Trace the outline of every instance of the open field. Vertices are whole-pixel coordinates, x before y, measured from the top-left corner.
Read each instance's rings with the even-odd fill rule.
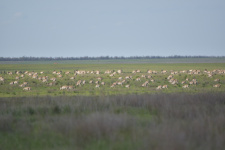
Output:
[[[215,93],[193,94],[181,93],[179,94],[162,94],[140,95],[129,95],[90,97],[79,96],[67,97],[69,96],[53,97],[34,97],[0,98],[0,150],[24,150],[28,149],[37,150],[59,150],[63,149],[68,150],[147,150],[203,150],[222,150],[225,146],[225,93]]]
[[[6,64],[0,64],[0,150],[22,150],[26,149],[39,150],[63,149],[70,150],[140,150],[159,150],[190,150],[188,149],[198,150],[223,149],[225,146],[225,79],[225,63],[155,63],[131,63],[127,61],[124,63],[80,63],[56,62],[51,63],[47,62],[43,63],[33,64],[26,62],[16,64],[13,62]]]
[[[107,64],[94,64],[66,64],[62,63],[42,64],[0,64],[0,77],[5,81],[0,81],[0,97],[37,96],[43,96],[48,95],[55,96],[66,95],[70,96],[79,95],[93,96],[98,95],[138,94],[157,93],[169,93],[184,92],[193,93],[215,91],[222,92],[220,91],[225,91],[225,63],[168,63],[136,63],[132,64],[128,63],[116,64],[117,63]],[[182,88],[185,84],[189,88]],[[24,90],[25,87],[31,87],[27,90]],[[122,71],[122,73],[118,73],[118,69]],[[165,85],[164,89],[159,87]],[[217,84],[217,88],[213,87]],[[134,74],[133,71],[137,71]],[[99,88],[95,87],[99,85]]]

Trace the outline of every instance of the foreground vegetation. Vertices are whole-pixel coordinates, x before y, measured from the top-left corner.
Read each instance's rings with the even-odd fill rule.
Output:
[[[178,149],[189,150],[200,150],[223,149],[225,145],[225,94],[221,93],[189,94],[182,93],[178,94],[127,95],[96,97],[86,97],[82,96],[70,97],[66,96],[54,97],[45,97],[0,98],[0,141],[1,149],[8,150],[14,149],[21,150],[29,149],[36,150],[67,149],[106,150],[150,150],[174,150]]]

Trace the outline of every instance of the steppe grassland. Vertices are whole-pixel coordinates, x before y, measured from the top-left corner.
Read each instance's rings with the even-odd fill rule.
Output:
[[[158,64],[140,63],[126,64],[125,63],[117,64],[113,63],[97,64],[95,60],[94,63],[76,64],[60,64],[60,62],[53,64],[32,64],[28,62],[23,62],[23,64],[0,64],[0,76],[4,78],[4,82],[0,82],[0,149],[14,150],[35,149],[33,150],[68,149],[103,150],[107,149],[116,150],[136,150],[141,149],[146,150],[150,149],[155,150],[194,149],[198,150],[217,149],[223,149],[225,146],[225,132],[224,128],[225,120],[225,104],[224,85],[225,81],[224,74],[212,73],[212,77],[208,77],[208,74],[203,71],[225,70],[225,63],[187,63],[168,64],[162,63]],[[9,83],[16,80],[16,71],[21,71],[20,76],[26,71],[31,72],[37,72],[39,77],[47,76],[57,78],[53,86],[49,86],[41,80],[31,78],[30,76],[26,75],[18,80],[19,84],[11,85]],[[174,71],[181,71],[183,70],[200,70],[200,74],[179,73],[172,76],[179,82],[175,85],[171,85],[168,81],[167,77]],[[81,86],[76,86],[77,81],[82,80],[90,80],[97,81],[97,77],[101,77],[106,85],[95,88],[96,83],[92,84],[87,83]],[[129,76],[133,77],[125,83],[130,85],[130,89],[118,85],[114,88],[110,88],[111,84],[117,81],[120,76],[124,77]],[[197,80],[197,85],[190,85],[188,89],[183,89],[181,82],[187,78]],[[100,70],[100,75],[93,74],[73,75],[76,70],[95,71]],[[116,71],[120,69],[123,70],[123,74],[116,74],[112,77],[108,74],[103,74],[107,70]],[[28,82],[28,86],[31,86],[31,91],[23,91],[23,88],[18,86],[24,82]],[[74,90],[59,90],[62,85],[74,85]],[[135,80],[143,75],[151,75],[155,82],[151,82],[149,78],[141,78],[140,82]],[[156,86],[168,84],[168,89],[156,90]],[[58,78],[57,75],[51,73],[54,71],[61,72],[62,78]],[[212,88],[215,83],[221,84],[221,88]],[[149,81],[148,87],[141,87],[145,81]],[[156,74],[150,74],[146,72],[152,70],[159,72]],[[132,71],[138,69],[142,72],[133,74]],[[163,74],[160,72],[165,69],[169,72]],[[12,76],[6,73],[12,71]],[[213,81],[219,77],[220,81]],[[76,77],[72,81],[70,77]],[[67,70],[71,73],[66,75]],[[47,83],[52,82],[48,79]]]
[[[178,64],[164,63],[153,64],[145,63],[137,63],[131,64],[127,63],[119,64],[114,63],[110,64],[97,64],[96,61],[92,64],[66,64],[62,61],[57,63],[35,64],[30,64],[26,62],[28,64],[0,64],[0,76],[4,78],[4,82],[0,82],[0,97],[35,96],[39,96],[50,95],[54,96],[67,95],[71,96],[74,95],[88,95],[86,96],[102,95],[135,94],[152,93],[163,92],[167,93],[184,92],[196,93],[196,92],[219,91],[225,91],[225,85],[224,87],[225,79],[224,74],[213,73],[213,77],[208,77],[208,74],[204,72],[205,70],[209,71],[218,70],[225,70],[225,63],[176,63]],[[26,71],[31,72],[37,72],[39,77],[48,76],[48,82],[43,83],[41,80],[31,78],[30,76],[26,75],[22,78],[18,79],[19,84],[10,85],[10,82],[15,81],[16,76],[19,76]],[[170,84],[167,78],[173,71],[182,71],[184,70],[188,71],[191,70],[201,70],[200,74],[179,73],[172,76],[179,82],[174,85]],[[198,84],[194,85],[190,85],[188,89],[183,89],[181,82],[188,78],[189,80],[196,79]],[[113,83],[117,82],[119,77],[125,78],[127,76],[132,76],[132,79],[128,79],[122,86],[118,85],[114,88],[110,88]],[[79,70],[90,71],[100,71],[100,75],[94,74],[73,75],[74,73]],[[112,78],[109,74],[105,74],[106,69],[112,71],[112,73],[122,69],[123,74],[115,74]],[[24,89],[18,86],[24,82],[28,82],[27,86],[31,87],[31,91],[24,91]],[[100,88],[95,88],[97,77],[101,77],[103,79],[99,82],[105,82],[105,86],[100,84]],[[70,85],[75,87],[71,90],[59,90],[62,85]],[[159,85],[168,85],[168,89],[156,90]],[[75,86],[78,80],[86,81],[85,85]],[[57,75],[52,74],[52,71],[61,72],[62,77],[58,79]],[[46,84],[53,82],[49,80],[49,79],[55,77],[56,80],[51,87]],[[157,71],[157,74],[150,74],[146,72],[149,70]],[[221,84],[221,88],[212,88],[216,84]],[[147,81],[150,83],[145,87],[142,87],[142,84]],[[133,70],[140,70],[140,73],[132,73]],[[161,73],[162,70],[166,70],[168,73]],[[88,84],[90,80],[94,80],[92,84]],[[137,81],[135,80],[140,77],[142,81]],[[141,78],[142,74],[146,76],[146,78]],[[12,75],[8,75],[7,72],[12,72]],[[213,80],[220,79],[217,83]],[[16,71],[22,72],[16,75]],[[64,74],[68,71],[70,72],[68,75]],[[69,79],[75,76],[74,80]],[[150,82],[152,78],[155,82]],[[129,89],[124,86],[129,85]],[[148,78],[149,74],[153,77]],[[39,73],[43,71],[43,75]]]

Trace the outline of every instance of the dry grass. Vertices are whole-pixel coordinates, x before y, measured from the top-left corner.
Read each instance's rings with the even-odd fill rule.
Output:
[[[109,96],[103,97],[40,97],[8,98],[0,98],[0,144],[3,149],[99,149],[139,149],[166,150],[195,149],[199,150],[222,149],[225,147],[225,93],[204,93],[202,94],[172,94],[138,95]]]

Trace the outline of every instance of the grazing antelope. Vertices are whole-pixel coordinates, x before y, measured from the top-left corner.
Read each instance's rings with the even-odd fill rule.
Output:
[[[51,82],[52,83],[48,83],[48,86],[53,86],[53,83]]]
[[[135,74],[136,72],[136,70],[133,70],[132,73]]]
[[[155,82],[155,80],[153,79],[149,80],[152,82]]]
[[[71,73],[68,71],[64,73],[67,75]]]
[[[68,86],[65,85],[65,86],[60,87],[60,90],[63,90],[68,89]]]
[[[189,85],[187,84],[185,85],[183,85],[182,88],[189,88]]]
[[[160,85],[155,89],[157,90],[162,89],[162,86]]]
[[[125,85],[126,88],[129,88],[131,86],[129,85]]]
[[[141,78],[140,77],[135,80],[137,81],[141,81]]]
[[[69,91],[70,90],[74,89],[74,86],[68,86]]]
[[[146,76],[145,75],[141,75],[142,78],[146,78]]]
[[[182,81],[181,84],[185,84],[186,82],[187,81]]]
[[[101,82],[101,85],[105,85],[105,82]]]
[[[89,83],[92,84],[93,82],[93,80],[90,80]]]
[[[20,84],[19,87],[25,87],[25,85],[24,84]]]
[[[152,74],[154,72],[152,70],[148,70],[147,73]]]
[[[122,77],[119,77],[118,80],[122,80]]]
[[[99,72],[97,69],[96,74],[100,74],[100,70]]]
[[[120,74],[122,73],[122,70],[118,70],[117,73]]]
[[[132,76],[126,76],[125,79],[132,79]]]
[[[13,81],[9,83],[11,84],[9,85],[18,84],[18,82],[17,81]]]
[[[163,89],[167,89],[168,87],[168,85],[163,85],[162,87]]]
[[[170,75],[166,78],[169,80],[173,78],[173,75]]]
[[[96,79],[101,81],[102,79],[103,78],[99,77]]]
[[[98,84],[94,87],[99,88],[101,86]]]
[[[166,70],[162,70],[161,72],[162,74],[166,74],[168,72]]]
[[[43,83],[47,82],[47,79],[43,79],[42,81]]]
[[[217,85],[213,85],[213,87],[218,88],[222,87],[221,86],[221,84],[215,84]]]
[[[74,77],[69,78],[72,80],[73,80],[76,78]]]
[[[78,81],[77,81],[76,85],[78,86],[79,85],[80,86],[82,81],[80,80]]]
[[[143,83],[142,86],[143,87],[145,87],[150,83],[147,81]]]
[[[107,71],[106,69],[105,74],[109,74],[113,71],[108,70]]]
[[[153,77],[150,75],[149,74],[147,78],[149,78],[149,79]]]
[[[4,78],[2,77],[0,77],[0,81],[3,81],[4,83]]]
[[[30,91],[31,89],[31,87],[24,87],[23,90],[26,91]]]
[[[221,80],[219,79],[218,78],[213,81],[218,82]]]
[[[117,85],[123,85],[123,83],[121,82],[117,82]]]

